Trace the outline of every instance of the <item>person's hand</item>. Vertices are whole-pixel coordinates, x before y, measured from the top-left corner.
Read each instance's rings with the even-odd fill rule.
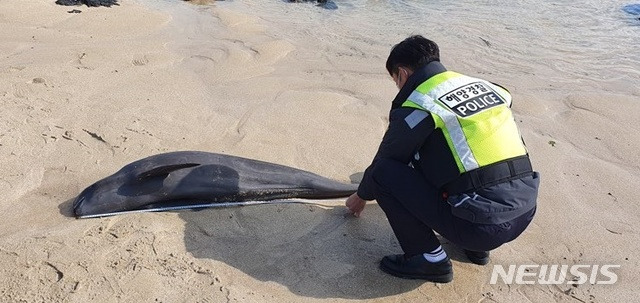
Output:
[[[358,193],[354,193],[346,200],[345,204],[346,206],[349,210],[355,217],[359,217],[361,212],[362,212],[365,207],[366,203],[366,201],[360,198],[357,194]]]

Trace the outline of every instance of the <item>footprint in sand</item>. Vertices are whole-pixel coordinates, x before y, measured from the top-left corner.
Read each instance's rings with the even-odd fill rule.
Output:
[[[28,99],[28,97],[33,95],[34,91],[30,83],[15,83],[17,84],[13,84],[13,95],[17,98],[24,99]]]
[[[149,58],[148,60],[147,56],[141,56],[143,57],[132,60],[132,64],[135,66],[143,66],[149,63]]]
[[[12,72],[18,72],[23,70],[27,67],[23,66],[11,66],[10,68],[9,66],[9,71]]]

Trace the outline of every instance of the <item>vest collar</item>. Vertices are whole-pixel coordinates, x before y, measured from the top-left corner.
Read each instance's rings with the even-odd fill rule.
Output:
[[[415,89],[421,84],[430,78],[436,75],[446,71],[446,69],[440,62],[436,61],[432,61],[426,65],[416,70],[407,80],[404,86],[400,90],[394,99],[392,103],[392,110],[400,107],[408,98]]]

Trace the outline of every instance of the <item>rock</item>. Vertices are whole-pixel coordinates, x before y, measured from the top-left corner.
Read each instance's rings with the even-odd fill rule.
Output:
[[[336,9],[338,8],[336,4],[333,1],[329,0],[289,0],[289,2],[294,3],[311,2],[315,2],[319,3],[316,5],[326,9]]]
[[[59,5],[69,6],[73,6],[86,5],[90,7],[96,7],[103,6],[110,7],[113,5],[119,5],[117,0],[57,0],[55,3]]]

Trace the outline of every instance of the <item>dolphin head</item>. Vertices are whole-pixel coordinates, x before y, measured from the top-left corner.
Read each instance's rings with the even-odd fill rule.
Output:
[[[184,164],[165,165],[154,167],[150,169],[133,164],[126,166],[119,171],[112,175],[96,182],[83,190],[73,203],[74,214],[79,217],[96,214],[118,212],[140,208],[157,201],[163,196],[164,180],[174,171],[195,167],[201,165],[196,163],[182,163]]]

